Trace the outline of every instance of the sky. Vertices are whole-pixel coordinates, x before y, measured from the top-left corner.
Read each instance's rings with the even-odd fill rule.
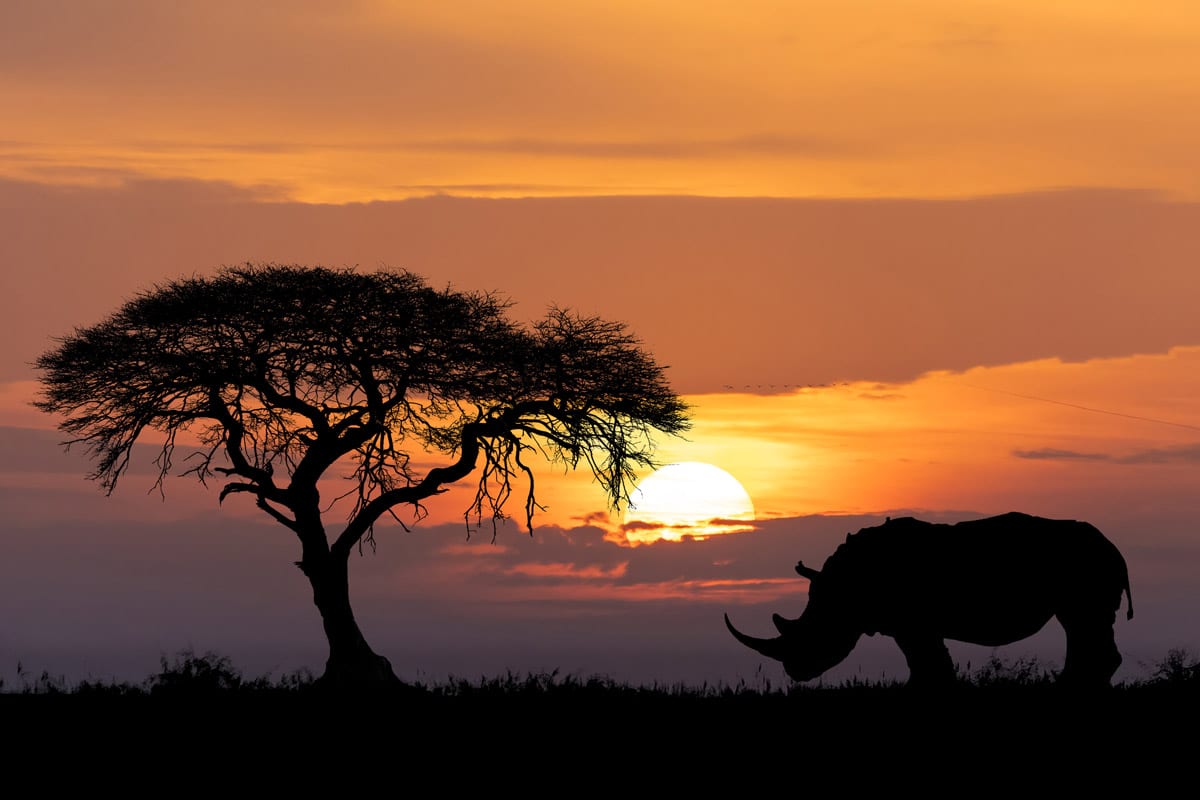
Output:
[[[747,632],[767,636],[772,611],[798,616],[807,598],[793,563],[821,564],[847,533],[904,513],[947,522],[1015,510],[1094,523],[1126,554],[1138,613],[1116,624],[1124,677],[1141,677],[1174,646],[1199,650],[1200,480],[1200,204],[1200,16],[1191,3],[871,2],[445,2],[9,2],[0,5],[0,456],[0,678],[15,686],[24,672],[138,680],[182,647],[223,652],[252,674],[321,668],[326,648],[292,535],[235,497],[218,507],[215,491],[173,478],[160,498],[144,461],[106,498],[79,452],[62,453],[55,419],[30,407],[39,377],[30,364],[59,338],[165,281],[251,261],[413,270],[435,285],[502,292],[522,322],[556,304],[627,323],[693,408],[693,430],[659,442],[660,461],[713,463],[743,484],[757,515],[751,532],[632,545],[589,477],[544,469],[544,511],[531,534],[515,525],[467,533],[460,490],[441,497],[408,533],[392,525],[350,566],[354,604],[367,639],[409,680],[548,670],[637,682],[787,682],[781,668],[736,644],[720,622],[725,611]],[[893,642],[868,638],[830,678],[906,674]],[[1053,621],[1037,637],[997,651],[1062,665],[1062,634]],[[958,661],[980,664],[992,649],[951,644]]]

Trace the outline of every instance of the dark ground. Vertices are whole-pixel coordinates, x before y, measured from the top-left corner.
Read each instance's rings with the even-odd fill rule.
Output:
[[[47,679],[0,693],[1,755],[9,775],[34,774],[60,779],[120,780],[157,790],[180,788],[184,775],[193,787],[230,788],[247,780],[304,787],[327,781],[346,790],[359,781],[412,788],[418,780],[428,793],[513,789],[535,794],[705,792],[729,786],[745,793],[803,794],[824,785],[841,791],[875,787],[935,792],[1075,791],[1084,786],[1112,791],[1127,787],[1138,796],[1195,792],[1200,772],[1200,681],[1194,664],[1181,655],[1174,673],[1160,672],[1154,679],[1095,691],[1069,691],[1028,665],[968,676],[954,689],[927,693],[894,684],[758,690],[742,687],[631,687],[606,681],[542,675],[402,688],[388,694],[328,695],[304,677],[246,681],[218,657],[186,655],[140,686],[89,684],[66,688]]]

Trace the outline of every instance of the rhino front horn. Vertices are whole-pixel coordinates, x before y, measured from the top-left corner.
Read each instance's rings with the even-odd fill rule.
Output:
[[[733,626],[727,614],[725,614],[725,624],[733,636],[744,645],[769,658],[782,661],[784,656],[784,646],[780,636],[769,640],[752,637],[742,633]]]

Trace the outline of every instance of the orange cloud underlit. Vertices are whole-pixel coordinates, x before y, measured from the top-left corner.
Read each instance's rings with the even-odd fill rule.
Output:
[[[623,577],[628,569],[629,561],[624,561],[610,568],[599,566],[587,566],[581,567],[571,563],[545,563],[533,562],[519,564],[505,570],[506,574],[540,578],[561,578],[571,580],[610,580]]]
[[[474,556],[497,557],[507,555],[511,549],[500,543],[493,543],[490,547],[483,548],[463,543],[446,545],[440,548],[440,552],[447,556]]]
[[[494,591],[497,597],[510,601],[546,601],[561,600],[582,601],[597,600],[635,603],[660,600],[727,601],[734,604],[768,602],[787,598],[792,601],[807,590],[794,578],[740,580],[681,580],[627,584],[588,582],[576,584],[523,585]]]

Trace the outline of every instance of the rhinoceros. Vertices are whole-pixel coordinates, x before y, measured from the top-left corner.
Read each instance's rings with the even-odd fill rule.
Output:
[[[1114,640],[1115,616],[1125,595],[1130,620],[1134,610],[1126,563],[1116,546],[1092,525],[1081,521],[1046,519],[1016,512],[952,525],[930,523],[910,517],[889,519],[885,524],[850,534],[818,571],[797,562],[796,572],[811,581],[807,606],[796,620],[772,615],[779,636],[763,639],[742,634],[725,615],[726,625],[738,641],[768,657],[782,661],[787,674],[796,681],[813,680],[846,658],[863,634],[892,636],[907,660],[910,685],[946,685],[955,682],[955,668],[944,641],[948,639],[994,647],[1013,643],[1036,633],[1054,616],[1066,632],[1066,659],[1058,680],[1079,685],[1108,685],[1122,660]]]

